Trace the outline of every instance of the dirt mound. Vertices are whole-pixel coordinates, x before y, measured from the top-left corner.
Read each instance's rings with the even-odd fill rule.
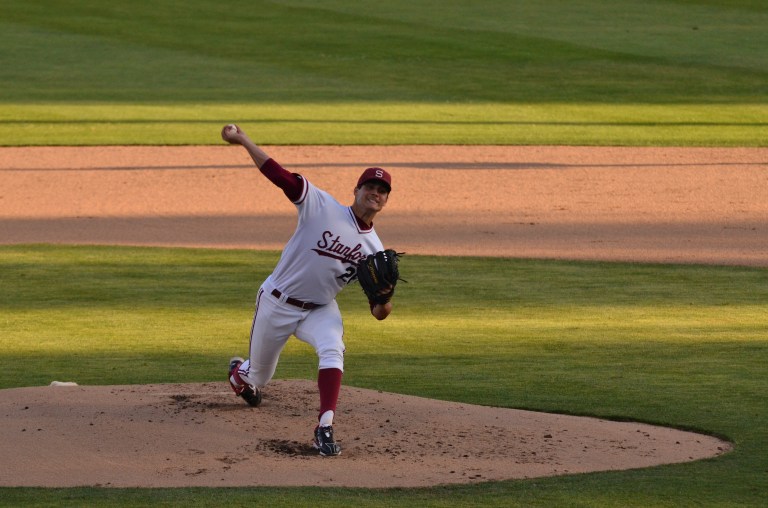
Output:
[[[343,450],[340,457],[320,458],[310,444],[316,413],[316,385],[308,381],[275,381],[267,387],[261,407],[252,408],[233,395],[226,383],[18,388],[0,391],[0,411],[4,422],[0,430],[0,454],[6,467],[0,473],[0,486],[68,487],[90,485],[117,487],[240,486],[259,485],[284,486],[413,487],[633,468],[693,460],[725,453],[730,445],[712,437],[655,426],[454,403],[343,386],[336,433]]]

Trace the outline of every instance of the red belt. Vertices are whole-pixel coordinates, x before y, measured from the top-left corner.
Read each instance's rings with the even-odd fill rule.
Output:
[[[304,310],[310,310],[321,306],[321,305],[309,302],[304,302],[290,297],[286,297],[284,301],[289,304],[300,308]],[[279,299],[284,295],[278,290],[274,288],[270,294]]]

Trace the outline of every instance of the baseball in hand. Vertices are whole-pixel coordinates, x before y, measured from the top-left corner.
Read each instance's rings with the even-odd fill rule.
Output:
[[[224,141],[231,142],[230,136],[236,135],[238,131],[237,126],[233,124],[227,124],[223,129],[221,134]]]

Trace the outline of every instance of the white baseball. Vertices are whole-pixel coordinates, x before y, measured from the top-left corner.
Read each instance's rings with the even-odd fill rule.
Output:
[[[236,125],[232,124],[231,124],[227,126],[227,129],[233,134],[237,132],[237,128]]]

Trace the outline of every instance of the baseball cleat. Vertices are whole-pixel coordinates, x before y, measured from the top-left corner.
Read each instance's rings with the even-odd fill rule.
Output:
[[[341,448],[335,441],[333,435],[333,427],[329,425],[327,426],[316,426],[314,433],[313,447],[318,450],[321,456],[337,456],[341,454]]]
[[[243,381],[238,372],[238,370],[244,361],[241,357],[235,357],[230,360],[229,367],[229,383],[235,394],[243,398],[250,406],[255,407],[260,405],[262,398],[261,392],[258,388]]]

